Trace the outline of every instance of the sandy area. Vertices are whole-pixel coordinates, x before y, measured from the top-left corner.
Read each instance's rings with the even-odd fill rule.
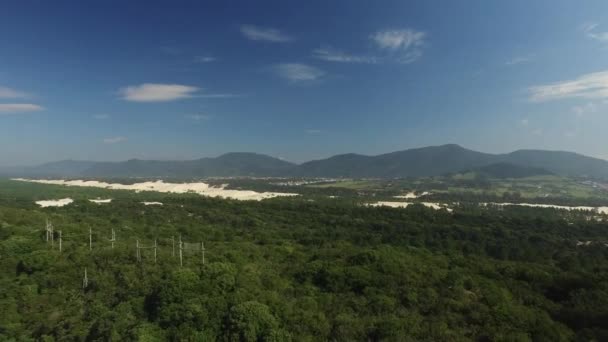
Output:
[[[519,203],[481,203],[481,205],[487,205],[510,206],[514,206],[512,205],[519,206],[535,207],[546,208],[551,208],[569,210],[577,210],[592,211],[596,211],[601,214],[608,214],[608,207],[600,207],[578,206],[565,206],[546,204],[541,204]]]
[[[215,187],[203,182],[191,183],[166,183],[161,180],[153,182],[145,182],[126,185],[127,184],[110,183],[95,181],[73,180],[33,180],[17,178],[12,180],[48,184],[70,186],[93,187],[117,190],[130,190],[138,192],[143,191],[152,191],[170,193],[194,193],[205,196],[229,198],[239,200],[260,200],[282,196],[296,196],[299,194],[289,193],[263,192],[262,193],[248,190],[239,190],[225,189],[225,185]]]
[[[101,204],[109,203],[113,200],[111,199],[89,199],[89,201],[94,203]]]
[[[44,208],[45,207],[62,207],[69,204],[73,203],[73,200],[70,198],[66,198],[64,199],[54,200],[50,200],[36,201],[35,203]]]
[[[406,199],[414,199],[428,195],[432,194],[431,193],[426,191],[417,196],[415,193],[416,192],[410,192],[404,195],[393,196],[395,197],[393,198]]]
[[[417,202],[396,202],[384,201],[380,201],[378,202],[368,204],[371,206],[386,206],[396,208],[405,208],[409,206],[410,205],[416,204]],[[452,212],[452,209],[448,208],[445,204],[426,202],[418,202],[418,203],[423,205],[429,208],[436,209],[436,210],[443,209],[445,208],[447,211]]]
[[[143,204],[147,206],[152,205],[161,205],[162,207],[163,203],[159,202],[140,202]]]

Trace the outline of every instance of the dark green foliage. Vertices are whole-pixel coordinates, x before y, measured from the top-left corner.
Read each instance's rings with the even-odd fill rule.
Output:
[[[73,189],[39,185],[2,183],[0,210],[0,340],[185,341],[571,341],[606,340],[608,313],[608,227],[606,218],[588,213],[514,207],[497,208],[470,206],[457,207],[454,212],[436,211],[417,205],[402,209],[364,207],[347,201],[309,201],[305,198],[274,199],[261,202],[242,202],[193,196]],[[200,254],[185,251],[183,268],[172,254],[171,238],[180,235],[187,242],[205,241],[207,252],[204,266]],[[76,202],[66,207],[39,209],[26,198],[67,192],[75,195]],[[42,229],[47,216],[64,235],[63,254],[45,243]],[[156,265],[151,250],[142,250],[142,263],[135,261],[135,239],[148,246],[157,238],[160,248]],[[112,204],[96,205],[84,199],[93,194],[114,197]],[[165,206],[143,207],[141,200],[159,200]],[[118,239],[114,250],[110,248],[109,238],[113,227]],[[82,290],[83,268],[87,268],[90,286]],[[93,227],[93,251],[88,250],[88,227]],[[592,243],[577,246],[579,240]]]
[[[552,175],[552,173],[544,169],[535,167],[523,166],[503,162],[488,165],[471,170],[481,177],[495,178],[499,179],[510,178],[522,178],[535,176]]]

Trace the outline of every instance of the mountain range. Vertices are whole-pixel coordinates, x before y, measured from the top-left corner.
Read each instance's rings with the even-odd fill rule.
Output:
[[[537,174],[550,173],[566,176],[588,177],[598,179],[608,179],[608,161],[571,152],[536,150],[521,150],[504,154],[492,154],[473,151],[454,144],[404,150],[373,156],[357,154],[343,154],[324,159],[296,164],[262,154],[242,152],[225,154],[218,157],[183,161],[131,160],[120,162],[100,162],[68,160],[48,163],[32,167],[13,168],[0,170],[0,174],[7,176],[34,177],[106,177],[110,178],[127,177],[155,177],[178,178],[213,177],[310,177],[389,178],[435,176],[481,168],[497,173],[504,177],[534,170]]]

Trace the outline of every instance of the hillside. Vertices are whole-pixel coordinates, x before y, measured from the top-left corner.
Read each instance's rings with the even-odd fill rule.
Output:
[[[126,162],[110,163],[98,163],[82,172],[82,176],[93,177],[188,177],[201,177],[260,176],[279,176],[294,167],[295,165],[285,161],[265,155],[252,153],[228,153],[215,158],[205,158],[189,161],[158,161],[130,160]]]
[[[502,179],[509,178],[522,178],[536,176],[552,175],[553,173],[541,168],[528,166],[524,166],[503,162],[501,162],[480,167],[469,171],[486,177]]]
[[[373,156],[357,154],[343,154],[320,160],[311,161],[298,165],[265,155],[254,153],[228,153],[215,158],[203,158],[195,160],[181,161],[130,160],[122,162],[105,162],[65,161],[18,169],[6,169],[0,173],[10,176],[43,177],[160,177],[183,178],[210,177],[330,177],[365,178],[393,178],[434,176],[493,166],[487,171],[502,177],[507,177],[509,173],[542,173],[547,172],[559,175],[608,179],[608,161],[569,152],[533,150],[521,150],[505,154],[492,154],[473,151],[454,144],[448,144],[400,151]],[[518,167],[527,169],[514,170]]]

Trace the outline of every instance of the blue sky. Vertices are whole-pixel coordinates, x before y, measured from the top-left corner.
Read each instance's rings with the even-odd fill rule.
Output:
[[[133,158],[158,159],[190,159],[236,151],[254,151],[298,162],[348,152],[375,154],[415,147],[451,143],[486,152],[506,152],[523,148],[568,150],[608,159],[608,1],[537,0],[485,1],[324,1],[165,1],[101,1],[86,6],[80,1],[6,1],[0,12],[0,165],[30,164],[61,159],[122,160]]]

